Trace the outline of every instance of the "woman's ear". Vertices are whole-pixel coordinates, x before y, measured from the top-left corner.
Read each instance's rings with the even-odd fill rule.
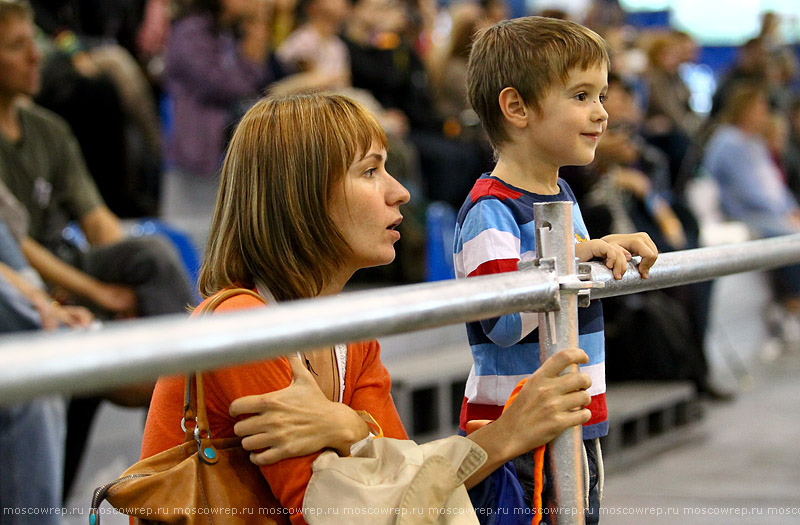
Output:
[[[514,127],[520,129],[525,128],[528,124],[530,110],[526,105],[522,97],[516,89],[512,87],[505,87],[499,95],[498,100],[502,112],[507,122]]]

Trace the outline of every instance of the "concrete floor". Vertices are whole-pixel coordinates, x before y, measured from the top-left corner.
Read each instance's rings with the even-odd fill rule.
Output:
[[[800,433],[800,353],[780,357],[771,363],[754,368],[752,388],[739,394],[733,403],[708,404],[700,438],[621,471],[612,470],[608,473],[602,505],[605,516],[602,521],[619,525],[650,524],[800,524],[800,455],[797,444]]]
[[[761,277],[750,274],[721,279],[716,287],[708,351],[715,381],[724,386],[738,388],[738,394],[733,402],[706,404],[705,418],[690,441],[635,464],[615,468],[613,458],[609,458],[602,523],[619,525],[662,524],[800,524],[800,453],[797,448],[800,435],[800,351],[777,356],[765,350],[766,335],[760,313],[767,299]],[[67,506],[71,513],[64,520],[69,525],[86,524],[92,489],[113,479],[138,458],[143,412],[106,405],[96,423],[87,457]],[[122,525],[128,523],[126,518],[113,514],[111,507],[104,507],[103,525]]]

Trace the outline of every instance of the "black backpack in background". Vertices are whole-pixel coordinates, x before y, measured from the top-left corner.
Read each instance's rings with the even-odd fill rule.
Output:
[[[681,302],[661,290],[604,299],[603,304],[605,323],[606,351],[606,375],[608,381],[657,380],[679,380],[694,379],[701,364],[696,361],[702,349],[696,339],[687,310]]]

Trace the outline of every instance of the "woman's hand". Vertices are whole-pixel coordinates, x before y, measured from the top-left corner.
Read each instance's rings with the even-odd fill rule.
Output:
[[[287,357],[293,372],[293,382],[286,388],[265,394],[248,396],[234,400],[229,409],[230,416],[237,417],[247,414],[254,414],[236,423],[234,429],[236,435],[243,438],[242,445],[245,450],[251,451],[250,460],[257,465],[268,465],[287,458],[303,456],[328,448],[334,449],[341,455],[349,455],[350,445],[369,435],[369,429],[365,421],[349,406],[328,400],[319,387],[311,374],[296,356]]]
[[[505,462],[549,442],[569,428],[586,423],[591,417],[590,411],[584,407],[590,403],[591,397],[587,391],[592,382],[588,375],[569,368],[575,365],[588,363],[588,357],[582,349],[574,348],[561,351],[547,359],[528,379],[515,399],[497,420],[473,432],[467,436],[488,452],[487,462],[465,483],[469,489]]]

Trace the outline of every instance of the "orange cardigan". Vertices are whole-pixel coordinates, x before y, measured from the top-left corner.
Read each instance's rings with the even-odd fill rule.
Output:
[[[214,438],[234,437],[233,427],[237,420],[228,414],[229,404],[238,397],[269,392],[284,388],[291,383],[291,369],[284,357],[220,369],[204,374],[205,397],[211,433]],[[343,402],[356,410],[366,410],[378,421],[387,437],[408,439],[390,395],[391,384],[389,374],[381,362],[379,343],[374,340],[348,344]],[[145,427],[141,457],[145,458],[182,443],[185,437],[180,425],[183,412],[185,376],[170,376],[159,379],[154,391]],[[284,460],[272,465],[261,467],[261,471],[278,499],[291,512],[292,525],[306,524],[300,512],[306,488],[312,474],[311,465],[319,453]],[[217,313],[265,306],[258,299],[245,295],[238,295],[228,299],[218,306]]]

